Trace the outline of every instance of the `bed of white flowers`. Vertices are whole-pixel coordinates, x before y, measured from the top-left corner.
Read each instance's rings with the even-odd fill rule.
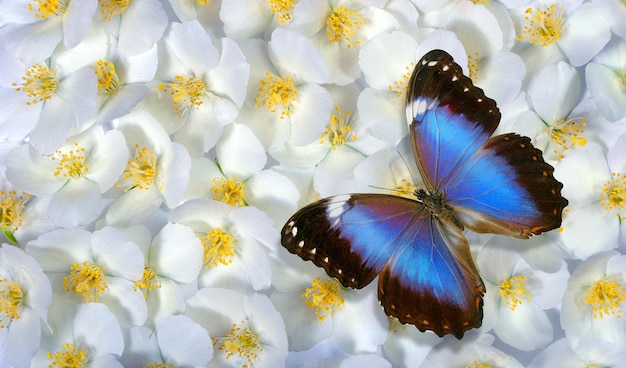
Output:
[[[625,367],[626,358],[626,2],[621,0],[162,0],[0,0],[0,227],[0,367],[421,367]],[[467,234],[486,289],[482,328],[469,331],[462,340],[425,333],[386,317],[377,301],[375,282],[362,290],[344,289],[317,267],[287,252],[280,244],[279,232],[288,217],[305,204],[331,194],[360,192],[411,193],[419,184],[408,144],[404,103],[408,78],[419,57],[433,48],[446,49],[487,96],[496,100],[503,114],[498,132],[517,132],[531,137],[554,168],[569,203],[560,229],[526,240]]]

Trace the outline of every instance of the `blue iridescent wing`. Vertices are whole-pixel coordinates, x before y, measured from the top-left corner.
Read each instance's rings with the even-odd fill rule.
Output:
[[[543,160],[541,151],[533,147],[529,138],[513,134],[508,134],[491,137],[500,122],[500,113],[494,101],[486,97],[481,89],[473,85],[471,79],[463,75],[461,67],[445,51],[435,50],[428,53],[420,60],[411,77],[407,97],[407,115],[413,151],[422,177],[429,192],[440,198],[455,211],[457,219],[473,231],[494,233],[523,238],[559,227],[561,223],[561,212],[568,202],[560,194],[562,184],[552,177],[553,168]]]
[[[420,202],[396,196],[377,194],[356,194],[326,198],[305,207],[292,216],[282,230],[282,244],[289,251],[324,268],[329,275],[336,278],[346,287],[361,288],[369,283],[380,273],[378,290],[379,298],[386,313],[405,323],[415,324],[421,331],[432,330],[440,336],[449,333],[460,338],[466,330],[480,326],[482,321],[482,296],[485,289],[470,255],[469,246],[460,229],[431,214]]]

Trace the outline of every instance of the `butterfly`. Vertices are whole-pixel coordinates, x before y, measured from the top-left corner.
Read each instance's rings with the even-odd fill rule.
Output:
[[[525,239],[561,226],[562,211],[568,202],[561,194],[562,184],[553,177],[553,167],[544,161],[540,150],[533,147],[529,138],[512,133],[492,136],[499,123],[501,115],[495,101],[485,96],[483,90],[475,86],[449,54],[441,50],[433,50],[424,55],[417,64],[409,81],[406,102],[409,137],[414,157],[426,189],[415,190],[415,199],[385,194],[351,194],[328,197],[307,205],[294,214],[282,228],[281,243],[290,252],[321,267],[345,287],[360,289],[378,276],[378,298],[386,314],[396,318],[402,323],[414,324],[420,331],[431,330],[439,336],[451,334],[460,339],[467,330],[481,326],[485,287],[472,258],[469,244],[462,232],[467,228],[478,233],[490,233]]]

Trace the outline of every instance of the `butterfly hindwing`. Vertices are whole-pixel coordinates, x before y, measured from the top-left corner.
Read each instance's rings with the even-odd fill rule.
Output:
[[[444,51],[434,50],[425,55],[416,67],[409,84],[410,89],[407,95],[407,113],[409,117],[409,130],[418,166],[428,189],[457,211],[456,215],[461,222],[474,231],[482,233],[486,232],[518,237],[528,237],[560,226],[562,209],[568,204],[560,194],[561,184],[552,176],[553,168],[544,162],[541,152],[532,146],[529,139],[512,133],[489,138],[499,123],[500,115],[494,101],[486,97],[481,89],[474,86],[469,78],[463,75],[461,67]]]
[[[379,299],[387,314],[398,318],[401,322],[414,324],[421,330],[432,330],[439,335],[451,333],[460,338],[467,329],[480,326],[482,319],[482,297],[484,287],[472,260],[467,242],[458,228],[433,217],[421,202],[400,197],[378,194],[359,194],[331,197],[314,203],[297,212],[286,224],[282,232],[282,243],[291,252],[324,268],[330,276],[336,277],[344,286],[359,288],[364,286],[380,273],[379,284]]]

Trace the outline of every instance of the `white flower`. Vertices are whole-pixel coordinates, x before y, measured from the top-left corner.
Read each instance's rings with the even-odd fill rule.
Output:
[[[618,368],[623,367],[626,357],[626,348],[601,340],[585,339],[571,347],[567,339],[562,339],[555,342],[537,355],[528,367],[531,368],[550,368],[558,366],[565,367],[578,367],[582,368],[595,367]]]
[[[189,155],[184,146],[172,142],[166,133],[156,120],[147,112],[140,110],[135,110],[129,114],[114,121],[118,124],[118,129],[124,134],[130,154],[130,158],[117,186],[110,194],[114,195],[116,199],[109,207],[106,216],[106,224],[120,226],[130,226],[141,222],[150,215],[164,202],[168,208],[174,208],[179,204],[188,185],[191,162]]]
[[[169,220],[174,223],[180,224],[190,228],[201,241],[204,249],[204,254],[200,255],[199,259],[204,268],[200,275],[198,280],[200,287],[224,287],[246,293],[266,289],[271,286],[271,271],[267,254],[273,251],[279,240],[279,234],[272,225],[272,221],[262,212],[253,207],[232,207],[224,203],[205,199],[192,199],[172,211]]]
[[[505,353],[491,346],[494,339],[492,335],[474,335],[468,336],[467,333],[462,341],[448,340],[434,347],[428,355],[420,367],[425,368],[470,367],[479,367],[483,366],[505,368],[521,368],[523,367],[516,359]]]
[[[0,47],[0,61],[4,67],[0,69],[0,102],[4,107],[0,117],[0,139],[18,142],[29,135],[31,144],[44,154],[52,153],[65,143],[66,139],[71,135],[72,129],[80,127],[86,122],[96,105],[97,79],[92,68],[86,67],[77,69],[69,68],[62,64],[57,64],[54,58],[34,64],[24,64]]]
[[[626,41],[620,39],[612,42],[595,58],[593,62],[588,63],[585,69],[585,79],[592,97],[598,103],[598,108],[609,121],[616,121],[626,117],[626,91],[625,87],[626,79]]]
[[[214,349],[214,357],[207,367],[239,367],[246,366],[260,368],[271,368],[284,366],[288,350],[284,324],[280,315],[266,296],[259,294],[248,296],[228,289],[212,288],[199,289],[195,295],[187,299],[187,315],[207,330],[212,338]]]
[[[125,345],[123,354],[120,361],[126,368],[138,368],[156,366],[185,367],[194,367],[205,366],[213,356],[213,348],[211,340],[206,330],[185,315],[168,316],[157,326],[155,331],[145,327],[132,327],[125,331]]]
[[[253,206],[267,213],[277,225],[286,221],[290,213],[295,211],[299,194],[293,183],[276,171],[263,169],[268,159],[265,151],[251,130],[247,126],[235,123],[225,127],[223,135],[216,147],[216,164],[205,158],[201,158],[195,161],[192,168],[190,186],[186,194],[186,198],[209,198],[239,207],[248,205]]]
[[[244,100],[249,72],[249,66],[237,43],[227,38],[222,38],[215,44],[197,21],[191,21],[180,24],[173,22],[159,44],[159,64],[156,77],[155,89],[144,102],[143,107],[152,113],[172,136],[173,140],[184,145],[192,156],[197,157],[211,149],[219,137],[223,126],[234,121]]]
[[[15,187],[33,195],[50,199],[46,214],[54,224],[61,227],[70,228],[88,224],[99,216],[103,208],[101,194],[113,186],[124,167],[127,154],[124,138],[120,132],[114,131],[103,132],[101,126],[94,127],[72,138],[53,155],[44,156],[28,145],[23,145],[6,157],[7,177]]]
[[[553,328],[544,310],[556,307],[560,302],[566,286],[569,274],[566,267],[565,262],[561,261],[561,269],[553,273],[547,273],[533,268],[516,253],[510,241],[500,237],[494,238],[481,249],[477,259],[477,265],[481,272],[481,276],[487,290],[484,297],[484,316],[482,329],[487,332],[492,326],[497,336],[506,343],[518,349],[528,351],[534,350],[547,346],[553,339]]]
[[[585,339],[598,339],[605,340],[623,348],[626,346],[626,323],[622,312],[626,309],[626,256],[613,251],[606,251],[597,253],[578,265],[571,275],[563,301],[561,313],[561,323],[569,343],[574,345]]]
[[[11,15],[4,22],[0,31],[0,44],[4,45],[15,55],[19,55],[27,63],[34,64],[39,63],[50,56],[61,40],[67,48],[73,48],[79,43],[92,23],[92,18],[98,5],[98,0],[74,0],[62,1],[40,0],[32,1],[28,0],[0,1],[0,14]]]
[[[622,39],[626,38],[626,23],[622,21],[626,15],[626,9],[623,7],[623,3],[619,0],[592,0],[597,9],[608,23],[614,33],[621,37]]]
[[[433,347],[443,340],[431,331],[422,332],[411,325],[403,325],[396,318],[388,317],[389,325],[389,333],[387,339],[382,346],[385,356],[397,366],[402,367],[414,366],[418,367],[424,360]]]
[[[270,298],[273,303],[283,316],[291,350],[300,351],[308,349],[329,336],[344,351],[352,354],[373,353],[386,340],[389,324],[376,296],[376,281],[362,289],[356,290],[345,288],[335,279],[330,277],[321,269],[309,262],[305,262],[296,256],[283,251],[276,254],[277,258],[272,258],[272,283],[275,289]],[[368,321],[367,325],[362,321]]]
[[[0,366],[28,367],[31,358],[40,347],[40,343],[42,327],[47,326],[48,309],[52,298],[52,290],[48,279],[43,272],[39,264],[31,257],[15,246],[4,244],[0,249]]]
[[[261,1],[253,0],[231,0],[229,1],[223,1],[219,13],[221,21],[224,23],[224,31],[227,36],[236,39],[252,38],[268,29],[271,24],[272,27],[281,26],[285,26],[289,24],[293,16],[295,8],[303,6],[304,1],[284,0],[265,0]]]
[[[180,21],[184,22],[193,20],[197,20],[203,27],[214,39],[224,36],[224,25],[219,16],[220,10],[222,6],[222,0],[199,0],[195,1],[181,0],[168,0],[175,14]]]
[[[100,303],[76,304],[61,296],[55,296],[49,310],[48,319],[52,333],[43,335],[41,348],[33,358],[31,363],[33,367],[62,367],[80,364],[84,366],[94,367],[123,368],[117,359],[121,356],[124,346],[123,336],[118,321],[105,305]]]
[[[51,281],[53,289],[63,299],[86,303],[102,302],[108,306],[122,325],[143,325],[147,316],[147,308],[143,294],[135,289],[135,282],[143,277],[144,263],[140,249],[120,231],[110,227],[106,227],[93,233],[83,230],[58,230],[49,232],[26,244],[26,252],[35,258]],[[87,323],[83,328],[89,328]]]

